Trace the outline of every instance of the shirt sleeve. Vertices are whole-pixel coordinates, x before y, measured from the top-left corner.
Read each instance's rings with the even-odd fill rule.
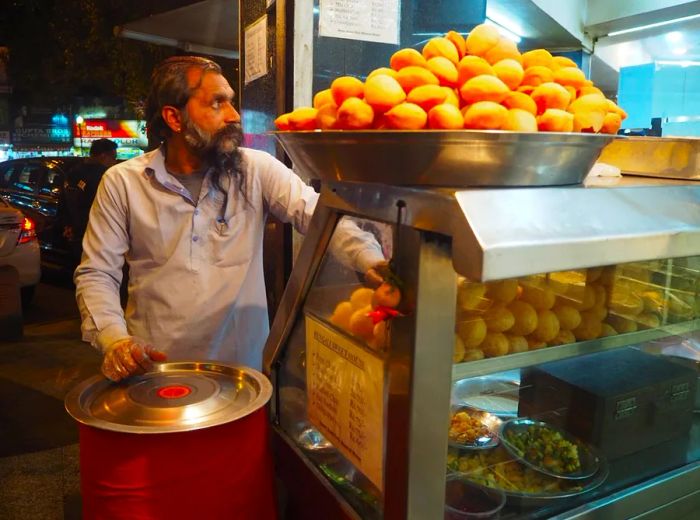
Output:
[[[122,269],[129,244],[127,217],[126,191],[118,176],[106,174],[99,186],[91,209],[88,225],[83,241],[83,254],[81,263],[75,271],[76,297],[82,320],[81,330],[83,339],[102,351],[111,343],[129,335],[123,311],[121,307],[119,291],[122,279]]]
[[[268,166],[261,168],[261,180],[263,196],[271,213],[283,222],[292,223],[298,232],[305,234],[308,229],[319,195],[298,176],[278,160],[269,156]],[[360,272],[365,272],[373,266],[385,260],[381,247],[372,233],[361,230],[351,219],[346,217],[339,222],[330,245],[330,250],[341,263]]]

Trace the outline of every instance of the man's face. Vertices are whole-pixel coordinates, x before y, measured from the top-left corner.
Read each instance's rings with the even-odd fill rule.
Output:
[[[221,153],[233,153],[237,148],[241,141],[240,116],[232,104],[234,92],[224,77],[213,71],[205,72],[203,76],[201,71],[197,69],[191,69],[188,73],[188,81],[191,88],[197,87],[181,112],[184,137],[191,148],[203,154],[208,152]]]

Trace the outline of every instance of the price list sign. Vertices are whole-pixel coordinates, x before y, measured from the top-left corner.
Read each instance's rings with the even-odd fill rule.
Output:
[[[399,0],[320,0],[319,11],[319,35],[322,36],[391,44],[399,44],[399,30],[400,4]]]
[[[311,316],[306,316],[306,360],[308,416],[311,423],[381,491],[383,487],[384,367],[382,360],[365,351],[351,340],[337,333]]]

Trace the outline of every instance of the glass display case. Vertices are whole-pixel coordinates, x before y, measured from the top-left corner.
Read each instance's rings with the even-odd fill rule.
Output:
[[[690,517],[700,506],[700,400],[697,389],[700,354],[700,186],[671,181],[626,178],[615,187],[577,186],[456,189],[394,186],[364,182],[324,182],[320,201],[265,348],[265,367],[275,387],[271,416],[276,439],[308,472],[282,476],[290,488],[290,502],[314,481],[337,507],[336,518],[573,518]],[[340,219],[348,219],[374,237],[390,262],[389,285],[372,286],[354,269],[338,235]]]

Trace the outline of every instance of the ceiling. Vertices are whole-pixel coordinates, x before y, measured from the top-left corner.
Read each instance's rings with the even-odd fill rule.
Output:
[[[689,21],[671,24],[642,31],[632,32],[617,36],[599,38],[595,46],[595,53],[608,63],[612,67],[619,70],[620,67],[662,61],[681,61],[700,62],[700,17]]]
[[[115,34],[124,37],[152,43],[177,47],[189,52],[219,56],[234,59],[239,57],[238,0],[205,0],[196,3],[144,18],[115,27]]]

